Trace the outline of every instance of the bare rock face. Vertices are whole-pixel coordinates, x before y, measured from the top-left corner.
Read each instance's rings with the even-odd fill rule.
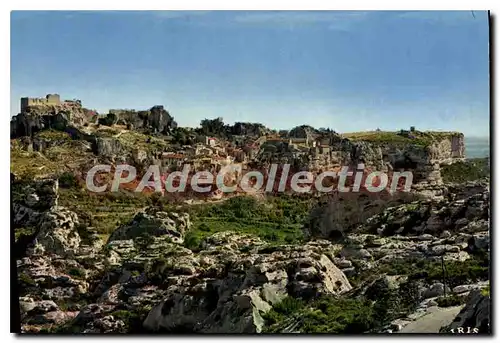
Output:
[[[13,222],[15,227],[35,227],[36,231],[34,238],[35,244],[34,249],[39,252],[48,251],[62,256],[73,255],[80,245],[80,238],[76,228],[78,224],[78,217],[75,213],[57,205],[58,193],[58,179],[45,179],[26,183],[19,182],[19,183],[14,182],[12,186],[14,195],[13,200]]]
[[[237,122],[232,126],[230,128],[230,133],[233,135],[242,136],[242,135],[246,136],[259,137],[267,134],[271,131],[262,124],[258,123],[249,123]]]
[[[123,147],[119,140],[109,137],[96,137],[93,150],[96,155],[115,158],[117,156],[121,156],[128,153],[128,150]]]
[[[272,246],[253,236],[226,232],[221,232],[208,237],[204,240],[201,251],[194,252],[173,242],[165,236],[152,236],[145,242],[140,236],[133,240],[116,240],[109,242],[103,254],[109,258],[114,255],[114,263],[110,263],[99,282],[89,294],[95,300],[81,308],[79,315],[67,323],[67,327],[75,327],[82,333],[130,332],[130,322],[126,323],[120,312],[139,314],[140,321],[135,324],[143,332],[186,333],[260,333],[265,323],[262,315],[287,296],[300,297],[307,300],[322,294],[340,295],[353,289],[346,277],[322,251],[329,243],[311,242],[303,246]],[[51,263],[45,263],[43,273],[52,275],[57,273]],[[30,266],[31,276],[36,268]]]
[[[25,111],[15,116],[11,119],[11,138],[14,138],[24,136],[31,136],[36,132],[51,128],[62,131],[69,125],[80,126],[90,122],[93,112],[80,106],[68,106],[64,104],[60,105],[50,105],[46,106],[40,105],[28,107]]]
[[[40,230],[36,237],[35,249],[39,251],[47,251],[62,256],[74,256],[80,245],[81,240],[76,228],[79,223],[77,215],[73,212],[60,207],[55,207],[44,213],[40,220]]]
[[[488,251],[490,247],[490,239],[489,232],[487,233],[480,233],[473,235],[470,238],[468,242],[468,248],[472,251],[479,251],[484,250]]]
[[[431,144],[430,155],[431,159],[436,160],[442,165],[450,164],[457,160],[465,159],[465,144],[464,135],[460,133],[456,133],[438,141],[432,145]]]
[[[150,113],[146,120],[145,125],[151,128],[160,133],[169,134],[170,130],[176,128],[177,124],[170,115],[164,108],[163,106],[159,105],[151,108]]]
[[[314,134],[316,130],[312,127],[306,125],[302,125],[294,128],[288,133],[288,136],[292,138],[305,138],[312,139]]]
[[[12,184],[12,194],[13,224],[20,227],[27,226],[32,226],[38,223],[39,220],[42,213],[57,205],[58,179],[44,179],[27,183],[15,181]]]
[[[344,236],[345,228],[340,221],[336,220],[339,214],[336,207],[334,203],[329,204],[325,204],[314,207],[311,211],[310,216],[310,222],[308,227],[304,228],[306,237],[335,238],[339,238]]]
[[[261,316],[288,295],[305,299],[310,299],[322,294],[343,294],[352,288],[346,277],[326,255],[314,251],[315,246],[294,247],[288,246],[269,248],[254,240],[255,253],[244,255],[236,255],[234,241],[238,236],[225,234],[221,237],[209,241],[219,243],[221,238],[229,243],[222,248],[210,249],[209,245],[205,245],[208,250],[201,251],[198,255],[187,255],[182,259],[176,258],[177,263],[186,265],[183,271],[176,266],[169,267],[171,271],[176,269],[180,279],[167,290],[167,297],[153,308],[144,322],[144,328],[153,331],[182,332],[229,333],[254,333],[261,332],[264,322]],[[201,278],[202,282],[190,287],[188,279]],[[242,241],[248,240],[249,237],[243,236]]]
[[[101,118],[99,122],[107,126],[115,124],[126,125],[131,128],[136,129],[145,129],[153,131],[157,133],[166,134],[170,134],[172,129],[176,128],[177,124],[174,119],[162,105],[157,105],[145,111],[125,110],[111,110],[106,118]]]
[[[440,166],[447,165],[458,161],[462,161],[465,157],[465,150],[464,135],[460,133],[451,133],[444,135],[434,134],[431,144],[421,145],[416,140],[413,144],[410,139],[406,144],[399,144],[391,141],[374,143],[365,141],[351,141],[349,140],[340,147],[333,149],[340,154],[342,163],[348,165],[362,163],[367,167],[377,170],[383,171],[404,169],[413,171],[413,184],[424,184],[432,186],[441,185],[443,181],[441,177]]]
[[[70,122],[68,113],[64,112],[51,112],[47,113],[25,112],[26,113],[21,113],[11,119],[11,137],[14,138],[24,136],[32,136],[36,132],[46,129],[53,128],[64,129]]]
[[[396,170],[401,168],[413,171],[413,183],[423,183],[431,185],[441,185],[442,181],[440,169],[440,166],[449,164],[463,160],[465,156],[464,149],[464,139],[463,134],[457,134],[442,138],[427,146],[415,144],[408,144],[401,146],[390,142],[375,145],[367,142],[355,142],[351,160],[355,163],[363,163],[377,170],[388,171],[387,165]]]

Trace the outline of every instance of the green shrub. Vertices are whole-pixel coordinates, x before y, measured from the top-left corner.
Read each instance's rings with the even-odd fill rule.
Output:
[[[77,268],[71,268],[68,272],[68,274],[75,278],[80,279],[85,279],[86,275],[85,271],[83,269]]]
[[[273,306],[274,311],[284,315],[290,315],[303,308],[305,304],[301,299],[299,299],[291,297],[286,297],[280,302]]]
[[[19,274],[19,281],[25,286],[36,286],[36,282],[29,276],[26,274],[23,273]]]
[[[436,299],[436,301],[439,307],[448,307],[461,305],[466,303],[466,297],[462,296],[452,295],[448,295],[450,296],[443,296]]]
[[[352,285],[356,286],[373,279],[373,275],[380,275],[384,274],[391,275],[406,275],[411,282],[418,280],[431,284],[437,281],[443,283],[443,272],[442,265],[440,260],[430,260],[423,258],[409,258],[405,259],[392,259],[380,264],[374,268],[366,270],[362,270],[360,265],[354,259],[353,264],[359,272],[354,276],[348,278]],[[489,279],[489,257],[487,253],[482,254],[480,253],[465,261],[445,261],[445,281],[447,286],[452,287],[465,284]]]
[[[33,227],[24,227],[20,228],[16,228],[14,232],[15,234],[15,241],[17,242],[23,239],[23,238],[30,239],[36,233],[36,229]]]
[[[189,249],[193,251],[197,251],[201,248],[201,244],[202,240],[200,236],[195,233],[197,232],[190,232],[185,236],[184,241],[184,246]]]
[[[374,328],[376,323],[375,319],[378,314],[374,312],[374,308],[372,302],[361,299],[347,299],[324,295],[309,303],[299,299],[288,297],[281,302],[273,306],[271,310],[264,314],[263,318],[266,320],[266,332],[279,332],[287,326],[287,320],[295,319],[299,326],[295,329],[303,333],[332,333],[357,334],[362,333]]]
[[[457,162],[447,166],[443,166],[441,170],[441,174],[444,182],[463,183],[463,182],[472,181],[488,177],[490,177],[489,158],[478,158],[476,159],[470,159],[463,162]]]
[[[279,240],[279,237],[277,233],[272,231],[271,232],[265,233],[263,236],[263,238],[267,241],[271,242],[275,242]]]
[[[303,238],[302,225],[307,216],[312,203],[310,199],[287,196],[268,197],[265,201],[259,201],[252,197],[240,196],[226,200],[222,203],[197,205],[182,209],[190,214],[193,226],[186,236],[184,246],[191,248],[198,249],[200,240],[217,232],[226,231],[232,231],[243,234],[252,234],[266,241],[279,244],[293,244],[301,242]]]
[[[119,310],[112,313],[110,314],[116,319],[127,320],[135,315],[129,311],[125,310]]]
[[[204,232],[210,232],[210,230],[209,226],[205,223],[201,223],[198,227],[198,230]]]
[[[325,296],[313,303],[313,308],[317,308],[317,310],[310,310],[304,313],[303,333],[332,333],[357,334],[365,332],[374,327],[374,309],[371,302],[358,299],[340,299],[333,296]]]
[[[486,288],[485,286],[485,288],[481,290],[481,294],[484,296],[490,296],[490,285],[488,284]]]
[[[69,172],[63,172],[59,177],[59,186],[63,188],[74,188],[78,187],[79,183],[78,180],[75,175]]]
[[[275,304],[272,309],[263,315],[263,317],[266,321],[267,325],[272,325],[280,322],[284,320],[288,317],[302,310],[305,304],[301,299],[297,299],[292,297],[287,297],[282,299],[279,303]]]
[[[462,262],[458,261],[445,261],[445,277],[447,286],[453,287],[471,282],[475,282],[479,280],[484,280],[489,278],[489,262],[481,259],[472,258]],[[443,272],[441,262],[432,262],[425,268],[426,274],[425,279],[430,282],[433,281],[443,281]]]

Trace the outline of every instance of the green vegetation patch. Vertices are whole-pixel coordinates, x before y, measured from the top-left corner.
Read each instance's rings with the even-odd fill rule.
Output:
[[[59,186],[63,188],[75,188],[79,186],[79,181],[76,176],[72,173],[67,171],[62,173],[58,176],[58,178]]]
[[[417,304],[416,297],[416,287],[409,284],[402,286],[401,290],[381,289],[376,296],[376,302],[363,297],[355,298],[346,298],[329,295],[323,295],[309,302],[299,299],[288,297],[284,299],[263,315],[266,325],[263,332],[280,333],[291,331],[303,333],[318,333],[357,334],[375,332],[392,320],[413,310]]]
[[[41,178],[53,177],[67,171],[82,169],[79,167],[96,158],[92,153],[83,148],[82,142],[69,139],[65,139],[62,143],[50,147],[45,149],[41,152],[36,151],[32,152],[26,151],[20,139],[13,139],[11,142],[11,158],[10,171],[16,175],[16,178],[30,180]],[[58,134],[68,135],[63,132],[55,131]],[[39,132],[44,133],[45,131]]]
[[[83,269],[77,268],[71,268],[68,272],[68,274],[77,279],[85,279],[86,275],[85,271]]]
[[[27,239],[32,237],[36,232],[36,229],[33,227],[23,227],[21,228],[16,228],[15,231],[15,242],[22,240],[25,236]]]
[[[474,159],[469,159],[463,162],[457,162],[450,165],[444,166],[441,169],[441,174],[444,182],[451,183],[461,183],[469,181],[473,181],[484,178],[490,178],[490,173],[489,158],[476,158]]]
[[[267,326],[264,331],[277,333],[281,332],[291,323],[295,322],[296,330],[302,333],[362,333],[368,330],[374,326],[373,315],[373,306],[372,302],[358,299],[351,299],[337,298],[333,296],[323,296],[308,304],[302,300],[289,297],[285,298],[282,302],[276,305],[269,311],[263,315]]]
[[[384,274],[391,275],[405,275],[414,280],[425,280],[427,283],[442,282],[445,278],[447,286],[452,287],[482,280],[487,280],[489,277],[489,259],[486,253],[472,256],[473,257],[462,262],[454,260],[444,262],[445,272],[443,277],[443,269],[441,261],[437,260],[419,259],[393,259],[374,268],[365,271],[349,279],[353,285],[357,285],[370,279],[374,275],[380,275]]]
[[[128,310],[121,310],[115,311],[111,314],[115,319],[122,320],[125,324],[124,332],[129,333],[144,333],[145,331],[142,326],[144,320],[151,309],[151,306],[143,306],[145,307]]]
[[[481,294],[484,296],[490,296],[490,285],[488,284],[486,288],[485,286],[485,288],[481,290]]]
[[[443,296],[436,299],[436,301],[439,307],[447,307],[458,306],[466,303],[467,299],[465,296],[451,295],[447,296]]]
[[[363,132],[344,133],[343,136],[353,141],[363,141],[378,144],[414,145],[427,146],[432,145],[432,143],[441,141],[441,140],[461,134],[457,132],[437,132],[429,131],[421,132],[423,131],[405,132],[403,135],[401,132],[385,131],[367,131]]]
[[[245,234],[253,234],[268,242],[284,244],[290,244],[297,243],[303,240],[302,226],[308,217],[312,203],[310,199],[287,196],[269,197],[264,200],[258,200],[251,197],[239,196],[227,200],[222,203],[193,206],[187,209],[193,223],[193,228],[187,233],[184,245],[189,248],[196,250],[204,238],[217,232],[230,231]]]
[[[28,275],[23,273],[22,273],[18,275],[21,285],[25,286],[33,286],[33,287],[37,285],[35,281]]]
[[[80,220],[86,226],[94,227],[97,233],[104,234],[110,234],[120,225],[128,222],[132,219],[136,212],[147,206],[153,205],[150,197],[144,194],[124,191],[116,192],[90,193],[86,189],[74,188],[60,188],[58,203],[63,206],[77,213]]]

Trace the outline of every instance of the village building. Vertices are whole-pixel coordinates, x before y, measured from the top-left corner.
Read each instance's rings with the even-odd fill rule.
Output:
[[[309,140],[306,136],[306,138],[290,138],[289,140],[289,144],[292,145],[292,144],[297,145],[304,145],[309,146]]]
[[[178,168],[182,167],[186,158],[185,158],[184,154],[174,153],[170,152],[166,152],[162,154],[161,158],[163,167],[171,168],[172,167]]]
[[[215,146],[217,143],[217,139],[214,137],[207,136],[203,135],[198,135],[196,141],[199,143],[209,146]]]

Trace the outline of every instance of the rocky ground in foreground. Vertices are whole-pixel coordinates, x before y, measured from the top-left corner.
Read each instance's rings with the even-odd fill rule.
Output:
[[[293,241],[289,243],[234,231],[223,231],[206,234],[195,244],[186,239],[194,229],[190,213],[150,207],[138,211],[131,220],[119,226],[105,239],[82,221],[76,213],[58,204],[58,182],[51,179],[18,184],[13,180],[13,217],[17,239],[16,248],[22,329],[23,333],[201,333],[318,332],[339,333],[396,332],[439,308],[464,307],[456,319],[441,331],[446,332],[461,325],[479,327],[483,333],[489,328],[489,183],[476,182],[475,187],[450,188],[453,195],[446,199],[420,200],[387,208],[335,241],[328,240],[317,234],[326,231],[304,226],[307,241]],[[27,227],[36,229],[17,235]]]

